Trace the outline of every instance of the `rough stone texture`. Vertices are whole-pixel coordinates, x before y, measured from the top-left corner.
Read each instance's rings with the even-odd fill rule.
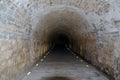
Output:
[[[16,80],[16,76],[25,71],[27,71],[28,66],[30,67],[33,63],[39,59],[42,55],[49,47],[49,37],[53,34],[57,32],[62,32],[69,36],[71,40],[71,48],[75,51],[76,51],[87,60],[89,61],[96,66],[100,68],[115,79],[115,80],[119,80],[120,78],[120,68],[119,70],[120,64],[120,52],[119,48],[120,40],[120,1],[118,0],[0,0],[0,56],[0,65],[0,76],[1,74],[0,79],[3,80]]]

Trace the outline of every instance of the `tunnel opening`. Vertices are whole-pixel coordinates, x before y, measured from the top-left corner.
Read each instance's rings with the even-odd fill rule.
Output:
[[[36,55],[35,54],[35,58],[37,58],[37,60],[41,59],[41,57],[48,53],[46,53],[47,50],[50,54],[52,53],[48,51],[52,51],[54,48],[54,54],[55,52],[56,53],[55,48],[56,49],[60,49],[56,51],[59,53],[61,53],[60,54],[62,58],[69,55],[62,55],[63,50],[61,49],[66,49],[66,47],[71,51],[72,51],[73,54],[78,56],[87,61],[88,61],[94,65],[99,65],[96,57],[98,57],[99,56],[95,53],[98,52],[98,51],[96,43],[97,42],[96,38],[97,34],[94,33],[94,28],[88,21],[85,15],[82,11],[78,9],[73,7],[59,6],[57,7],[48,8],[42,12],[36,14],[36,15],[40,15],[33,18],[34,22],[33,26],[35,26],[33,29],[32,37],[31,41],[33,44],[36,43],[33,47],[32,45],[33,51]],[[56,54],[55,54],[54,58],[55,57],[59,58],[56,55]],[[35,21],[38,20],[37,22]]]
[[[92,34],[91,32],[93,29],[89,23],[86,19],[86,18],[83,12],[74,7],[64,6],[59,6],[57,7],[52,7],[48,9],[46,9],[42,12],[35,14],[40,16],[33,17],[33,21],[35,19],[36,22],[34,22],[33,26],[36,26],[33,29],[33,33],[31,34],[32,38],[31,41],[33,44],[36,43],[32,48],[34,53],[37,54],[37,59],[38,61],[41,57],[41,56],[46,54],[46,51],[50,51],[54,49],[58,49],[59,47],[59,50],[67,47],[67,49],[71,50],[74,54],[79,55],[79,56],[84,58],[85,57],[86,59],[91,60],[88,55],[92,56],[91,55],[88,51],[86,47],[86,46],[90,47],[94,47],[96,40]],[[87,55],[87,58],[86,57]]]
[[[35,50],[33,50],[34,52],[42,55],[45,54],[45,50],[49,51],[51,49],[59,47],[60,48],[65,48],[67,47],[71,49],[71,50],[76,52],[76,54],[81,55],[80,52],[81,47],[84,46],[84,42],[80,42],[85,39],[87,38],[83,36],[85,34],[86,36],[88,32],[90,32],[89,26],[90,27],[91,27],[87,21],[84,17],[84,14],[76,8],[72,7],[72,8],[68,6],[69,7],[61,6],[56,7],[58,8],[53,7],[48,10],[48,9],[42,12],[38,13],[37,14],[41,15],[34,18],[32,19],[36,19],[37,17],[38,21],[33,23],[37,23],[32,26],[36,26],[37,27],[33,28],[32,39],[36,42],[40,43],[40,45],[35,45],[37,48],[41,50],[42,51],[37,50],[33,48]],[[89,31],[88,30],[89,29]]]

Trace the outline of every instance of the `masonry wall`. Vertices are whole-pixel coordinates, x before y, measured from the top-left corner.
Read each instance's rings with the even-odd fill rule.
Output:
[[[61,10],[64,10],[71,14],[71,10],[76,13],[77,12],[79,13],[82,18],[79,18],[76,17],[78,16],[70,17],[68,16],[62,19],[71,19],[69,18],[75,19],[74,21],[70,24],[74,26],[69,27],[75,30],[73,32],[69,30],[68,31],[69,35],[75,32],[76,41],[75,45],[73,42],[72,46],[73,50],[74,50],[87,60],[91,62],[94,65],[100,68],[104,71],[109,75],[115,78],[115,80],[119,80],[120,76],[120,71],[119,67],[120,61],[120,29],[120,5],[119,7],[120,1],[118,0],[65,0],[0,0],[0,65],[0,79],[3,80],[14,80],[18,79],[19,80],[18,77],[21,78],[21,73],[23,73],[27,72],[30,67],[41,57],[49,47],[48,45],[49,45],[47,40],[48,34],[55,30],[54,28],[58,29],[59,31],[59,25],[53,28],[53,26],[52,28],[53,22],[49,23],[52,26],[49,26],[47,22],[46,22],[48,18],[44,20],[39,16],[48,13],[47,10],[51,12],[57,9],[58,9],[58,17],[61,17],[59,12],[61,12]],[[67,26],[69,25],[69,20],[67,20],[68,22],[64,22],[60,24],[66,23],[66,25],[65,29],[69,29]],[[77,20],[79,22],[80,20],[78,19],[81,19],[83,22],[78,23],[75,23],[76,18]],[[41,19],[44,23],[40,24],[39,20],[40,22]],[[44,33],[47,37],[44,38]],[[49,30],[46,33],[45,30]],[[66,6],[70,6],[68,7],[66,9]],[[65,30],[66,34],[68,32]],[[36,35],[39,33],[41,35]],[[55,19],[57,19],[56,16]],[[43,27],[47,26],[49,27]],[[55,8],[50,8],[53,7]]]

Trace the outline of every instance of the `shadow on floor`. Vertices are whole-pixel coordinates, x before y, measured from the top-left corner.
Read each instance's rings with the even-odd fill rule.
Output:
[[[40,80],[74,80],[67,77],[57,76],[53,76],[55,77],[45,77]]]

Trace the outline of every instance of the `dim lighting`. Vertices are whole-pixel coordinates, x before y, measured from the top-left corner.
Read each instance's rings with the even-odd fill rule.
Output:
[[[32,72],[28,72],[27,75],[29,76],[31,73]]]
[[[79,60],[82,62],[83,62],[83,60]]]
[[[44,59],[41,59],[41,63],[43,60]]]
[[[37,67],[39,64],[36,64]]]
[[[89,65],[86,65],[86,67],[89,67]]]
[[[46,58],[46,56],[43,57]]]
[[[77,55],[76,58],[79,58]]]

